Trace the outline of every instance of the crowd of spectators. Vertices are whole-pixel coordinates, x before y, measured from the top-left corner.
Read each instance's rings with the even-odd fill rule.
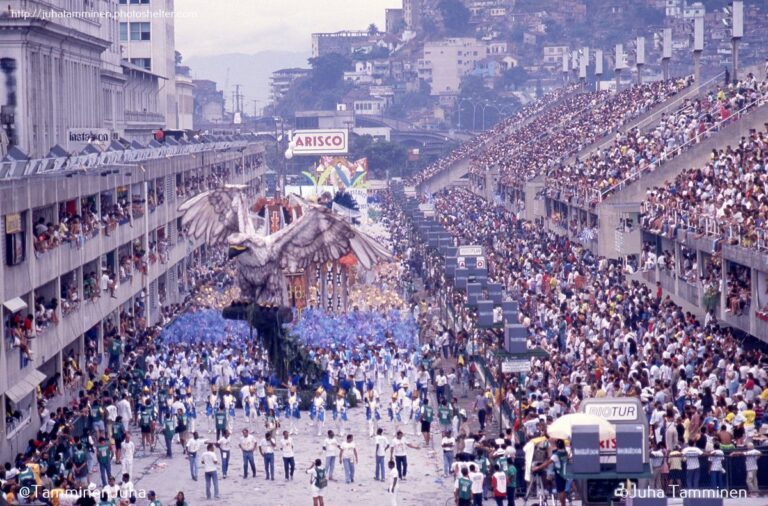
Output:
[[[672,302],[659,285],[654,289],[626,277],[622,264],[597,257],[588,250],[533,223],[520,220],[503,209],[462,190],[452,189],[436,196],[435,204],[439,220],[463,244],[482,244],[487,259],[490,280],[502,283],[508,294],[519,301],[521,324],[529,330],[529,348],[539,346],[549,353],[549,360],[531,359],[531,370],[519,384],[516,376],[501,374],[496,353],[504,344],[499,331],[476,329],[473,315],[457,304],[457,324],[471,336],[471,354],[482,355],[493,365],[508,402],[519,408],[523,418],[519,426],[529,437],[541,434],[546,425],[561,415],[577,411],[582,400],[589,397],[634,396],[641,398],[651,425],[651,444],[665,457],[690,445],[712,453],[717,446],[732,449],[766,445],[768,390],[768,358],[758,347],[739,339],[709,316],[704,323]],[[439,273],[434,273],[433,292],[448,289]],[[526,392],[519,404],[515,397],[520,387]],[[670,435],[666,429],[672,425],[681,429]]]
[[[84,206],[80,214],[60,210],[58,223],[46,221],[45,217],[38,217],[34,225],[34,237],[33,244],[36,257],[41,257],[44,253],[61,245],[68,244],[74,247],[81,247],[85,241],[95,236],[99,233],[101,225],[97,215],[91,206]]]
[[[230,177],[230,169],[224,166],[214,166],[208,175],[203,175],[202,172],[186,174],[180,184],[177,180],[177,197],[184,197],[189,198],[201,192],[216,188],[222,186]]]
[[[144,303],[138,296],[132,312],[121,311],[118,323],[109,318],[104,325],[104,355],[98,352],[95,339],[87,339],[85,357],[74,348],[65,351],[61,373],[52,376],[42,383],[36,394],[36,404],[41,423],[40,430],[12,460],[0,468],[0,497],[11,504],[25,504],[29,501],[39,504],[73,504],[79,495],[66,495],[65,490],[89,491],[98,502],[102,495],[102,487],[97,485],[99,470],[95,453],[101,437],[112,435],[114,424],[121,420],[127,433],[129,425],[137,422],[138,411],[128,407],[128,418],[115,419],[117,414],[126,415],[124,401],[139,397],[143,383],[138,378],[145,372],[156,381],[158,375],[146,364],[156,362],[162,353],[158,339],[162,326],[183,311],[196,310],[195,294],[216,283],[225,270],[226,256],[220,255],[203,262],[196,262],[189,270],[190,279],[196,282],[184,303],[163,307],[158,326],[148,326],[143,315]],[[106,497],[109,504],[121,506],[136,503],[132,498],[134,476],[129,475],[118,487],[120,493]],[[6,398],[7,429],[12,430],[30,416],[27,409],[13,404]],[[31,315],[25,318],[15,314],[9,324],[20,340],[33,336]],[[54,402],[62,393],[71,396],[70,402],[54,409]],[[82,451],[85,460],[79,460],[78,453]],[[59,379],[65,387],[60,392]],[[124,451],[123,459],[130,458]]]
[[[765,188],[768,183],[768,127],[765,132],[752,129],[735,147],[727,146],[723,149],[714,149],[709,160],[705,166],[684,171],[660,187],[648,189],[642,220],[643,228],[653,233],[671,238],[679,229],[692,231],[697,234],[712,236],[717,239],[747,247],[766,247],[766,221],[768,217],[768,193]]]
[[[500,136],[518,130],[529,120],[560,101],[564,97],[575,91],[577,87],[571,86],[557,89],[526,105],[513,115],[503,120],[493,127],[478,134],[462,144],[447,155],[440,158],[425,168],[420,170],[408,179],[407,185],[417,185],[446,169],[457,161],[465,158],[480,150],[486,146],[495,144]]]
[[[499,166],[502,183],[509,187],[521,188],[526,181],[552,170],[571,156],[607,136],[623,124],[643,113],[653,106],[666,100],[691,84],[689,78],[675,81],[659,81],[629,88],[618,93],[602,91],[572,94],[540,114],[524,129],[509,132],[473,156],[472,169],[473,173],[482,173],[489,167]]]
[[[600,148],[569,164],[558,164],[549,171],[546,184],[551,196],[557,196],[559,200],[567,201],[574,197],[580,202],[594,205],[618,185],[633,181],[714,134],[731,121],[749,112],[768,97],[768,85],[749,74],[745,79],[737,83],[711,90],[701,98],[686,98],[675,111],[661,114],[655,125],[650,128],[635,128],[623,133],[617,133],[610,146]]]

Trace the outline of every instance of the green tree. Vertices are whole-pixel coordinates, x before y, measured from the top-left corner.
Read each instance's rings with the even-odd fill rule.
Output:
[[[516,91],[520,85],[521,86],[525,84],[529,77],[527,72],[522,66],[516,66],[503,72],[501,79],[501,85],[505,88],[513,87]]]
[[[378,34],[379,30],[376,24],[372,23],[367,28],[368,35],[373,36]]]
[[[447,36],[460,36],[464,35],[468,32],[470,13],[466,6],[459,0],[442,0],[438,5],[438,9],[440,13]]]
[[[376,140],[368,134],[361,136],[353,136],[350,148],[350,159],[358,159],[364,157],[368,159],[368,166],[374,178],[384,178],[387,172],[400,174],[405,165],[407,157],[407,152],[406,148],[399,144],[393,142],[381,140]]]
[[[323,89],[336,88],[342,84],[344,71],[351,69],[351,60],[345,56],[337,53],[329,53],[329,54],[307,59],[312,68],[310,79],[313,85]]]

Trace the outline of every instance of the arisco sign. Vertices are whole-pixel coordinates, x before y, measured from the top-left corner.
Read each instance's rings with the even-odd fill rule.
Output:
[[[336,154],[344,154],[348,152],[348,131],[345,129],[329,129],[327,130],[298,130],[293,132],[292,141],[292,150],[294,155]]]

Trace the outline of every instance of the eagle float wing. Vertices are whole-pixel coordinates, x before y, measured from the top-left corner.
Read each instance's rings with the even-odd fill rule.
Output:
[[[178,210],[182,213],[182,227],[188,227],[188,233],[196,239],[203,238],[209,245],[226,244],[231,235],[239,233],[252,237],[257,235],[246,205],[243,192],[244,185],[226,185],[221,188],[204,192],[188,200],[179,206]]]
[[[320,264],[338,259],[352,251],[362,266],[369,270],[376,262],[389,259],[393,256],[370,236],[353,227],[351,224],[324,207],[302,202],[302,217],[278,232],[265,238],[271,249],[271,256],[279,261],[280,268],[289,272],[296,272],[303,269],[314,263]]]

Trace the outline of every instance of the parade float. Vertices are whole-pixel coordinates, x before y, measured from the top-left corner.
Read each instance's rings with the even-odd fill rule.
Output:
[[[280,195],[274,182],[267,181],[268,193],[275,195],[260,198],[250,206],[246,199],[245,188],[231,185],[201,193],[181,204],[182,224],[192,238],[204,240],[210,246],[228,247],[228,257],[235,262],[238,299],[222,311],[224,318],[247,321],[266,349],[278,375],[283,379],[305,359],[300,341],[286,332],[285,326],[309,307],[326,314],[343,314],[349,309],[349,279],[360,270],[369,270],[392,257],[379,241],[361,229],[360,222],[367,207],[367,193],[363,187],[367,171],[362,165],[324,157],[319,177],[298,188],[286,187],[286,196]]]

